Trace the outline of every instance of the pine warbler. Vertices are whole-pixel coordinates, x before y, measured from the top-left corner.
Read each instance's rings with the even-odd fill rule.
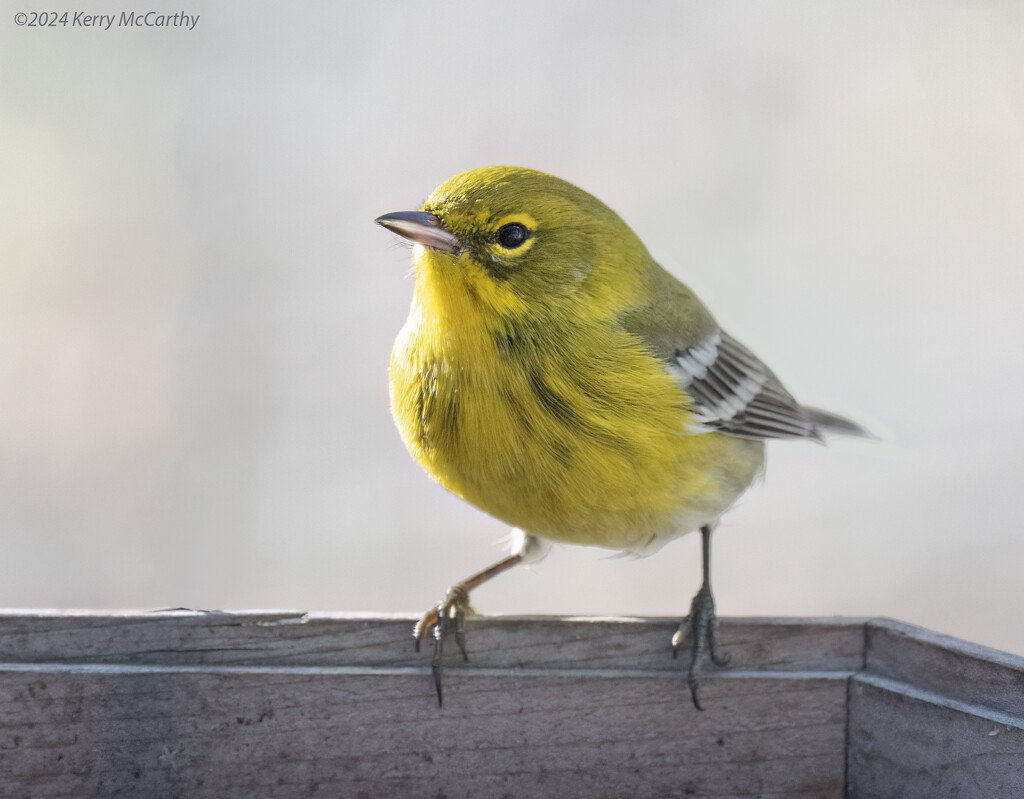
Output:
[[[393,347],[390,369],[391,410],[406,447],[432,478],[461,498],[518,529],[518,543],[510,556],[453,587],[415,626],[416,645],[430,633],[434,639],[433,674],[439,703],[444,641],[452,632],[465,658],[464,624],[471,590],[514,565],[540,559],[553,541],[650,554],[680,535],[698,529],[702,532],[703,582],[672,641],[673,653],[690,641],[689,687],[699,709],[698,675],[705,653],[719,666],[728,660],[718,652],[714,601],[710,583],[710,536],[718,520],[763,470],[765,438],[805,438],[821,441],[825,433],[865,434],[847,419],[798,404],[767,366],[721,328],[694,293],[655,262],[635,233],[610,208],[576,186],[547,174],[523,168],[496,166],[462,172],[436,189],[420,210],[385,214],[375,221],[415,244],[415,291],[410,314]]]

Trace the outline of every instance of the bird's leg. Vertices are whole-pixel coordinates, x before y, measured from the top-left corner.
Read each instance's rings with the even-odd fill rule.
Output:
[[[719,654],[717,647],[717,619],[710,581],[710,543],[714,526],[706,525],[701,528],[702,544],[703,577],[701,587],[693,599],[689,615],[682,622],[679,628],[672,638],[673,657],[677,656],[679,649],[689,640],[691,651],[691,658],[688,674],[688,683],[694,705],[699,710],[703,710],[698,698],[698,678],[703,657],[707,653],[714,664],[721,667],[729,664],[730,656]]]
[[[525,553],[521,550],[477,573],[466,580],[451,586],[438,604],[426,612],[416,624],[413,632],[416,643],[416,650],[419,651],[421,640],[431,633],[434,639],[434,650],[432,662],[432,670],[439,706],[442,704],[442,684],[443,652],[445,639],[452,633],[465,661],[469,659],[465,645],[465,618],[474,611],[469,604],[470,592],[494,577],[522,562]]]

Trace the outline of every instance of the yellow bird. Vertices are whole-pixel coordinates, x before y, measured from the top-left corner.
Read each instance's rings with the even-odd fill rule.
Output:
[[[659,265],[620,217],[596,198],[560,178],[522,167],[492,166],[461,173],[439,186],[419,211],[389,212],[375,221],[414,243],[415,291],[409,316],[394,345],[390,368],[391,410],[405,445],[430,476],[453,493],[518,530],[512,555],[453,587],[415,626],[416,643],[431,633],[434,638],[433,674],[440,703],[443,642],[452,632],[465,658],[464,625],[471,590],[514,565],[542,558],[552,542],[590,545],[647,555],[682,534],[698,529],[702,532],[703,582],[673,640],[673,655],[687,638],[692,646],[688,679],[693,700],[699,709],[698,674],[705,653],[719,666],[728,660],[717,652],[714,602],[710,584],[710,536],[718,520],[763,470],[765,438],[806,438],[821,441],[825,433],[866,434],[859,426],[838,416],[800,405],[755,355],[723,330],[694,293]]]

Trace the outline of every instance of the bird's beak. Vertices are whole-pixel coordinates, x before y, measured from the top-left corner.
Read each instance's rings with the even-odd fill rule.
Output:
[[[463,247],[459,239],[445,228],[442,221],[431,213],[424,211],[403,211],[384,214],[374,221],[396,234],[430,249],[456,254],[462,251]]]

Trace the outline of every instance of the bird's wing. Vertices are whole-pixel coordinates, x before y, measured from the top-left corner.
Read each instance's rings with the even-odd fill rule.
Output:
[[[803,438],[822,439],[812,414],[798,404],[768,367],[748,349],[724,331],[717,328],[698,344],[675,349],[669,362],[670,370],[694,402],[697,420],[701,426],[738,436],[753,438]]]
[[[657,264],[651,264],[651,300],[622,320],[624,327],[642,340],[655,356],[661,359],[691,399],[697,420],[693,432],[715,430],[746,438],[807,438],[822,441],[824,432],[867,435],[860,427],[838,416],[800,405],[765,364],[748,349],[720,328],[708,310],[689,289]]]

